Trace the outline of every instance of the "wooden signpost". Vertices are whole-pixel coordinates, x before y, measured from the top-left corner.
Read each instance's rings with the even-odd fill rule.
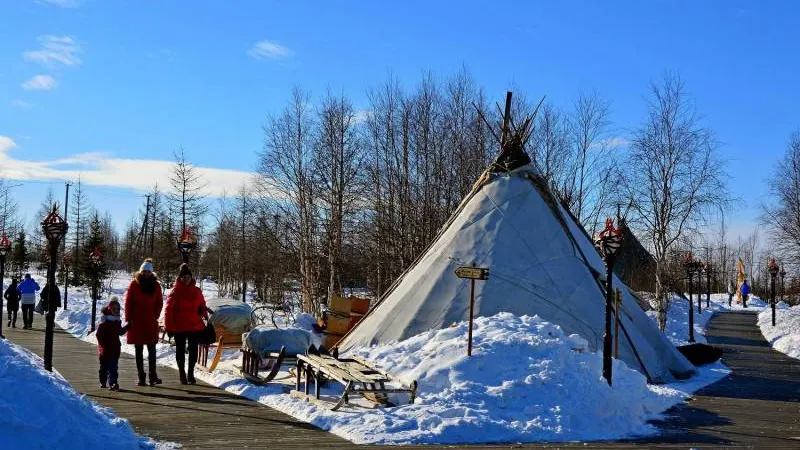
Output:
[[[472,266],[463,266],[455,269],[455,273],[457,277],[470,280],[471,287],[470,292],[469,326],[468,337],[468,356],[471,356],[472,342],[473,319],[474,309],[474,300],[475,280],[488,280],[489,274],[489,268],[483,268],[475,267],[474,262]]]

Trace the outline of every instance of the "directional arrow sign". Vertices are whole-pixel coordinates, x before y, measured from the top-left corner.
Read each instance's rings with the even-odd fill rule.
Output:
[[[464,266],[455,269],[455,273],[457,277],[461,278],[483,280],[487,280],[489,276],[489,268],[472,267]]]

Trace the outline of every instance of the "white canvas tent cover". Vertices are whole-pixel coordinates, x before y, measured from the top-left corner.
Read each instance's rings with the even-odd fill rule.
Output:
[[[420,258],[396,280],[380,301],[338,345],[341,350],[405,339],[431,329],[441,329],[457,322],[469,320],[469,281],[457,278],[454,273],[455,267],[473,265],[490,268],[489,280],[475,282],[475,316],[491,316],[502,311],[520,315],[537,315],[560,326],[568,333],[576,333],[588,340],[592,350],[602,348],[605,300],[601,280],[605,275],[604,263],[588,237],[555,200],[528,163],[513,170],[485,173]],[[619,350],[621,359],[656,383],[691,376],[695,367],[669,342],[640,308],[627,287],[615,277],[613,285],[622,291]]]

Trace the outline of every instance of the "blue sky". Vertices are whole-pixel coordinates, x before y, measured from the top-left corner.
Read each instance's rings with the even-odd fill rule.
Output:
[[[91,202],[123,224],[145,200],[134,187],[168,183],[164,172],[175,149],[183,145],[190,160],[213,176],[214,188],[234,190],[246,172],[252,171],[262,144],[262,123],[285,104],[294,85],[320,95],[328,88],[350,95],[357,108],[367,108],[366,91],[393,74],[405,85],[412,88],[426,70],[443,79],[465,66],[490,97],[500,101],[509,87],[566,106],[578,92],[594,90],[611,102],[616,135],[622,137],[639,124],[645,112],[648,83],[670,70],[681,74],[707,125],[717,133],[733,194],[740,198],[730,213],[735,230],[745,233],[754,225],[772,167],[784,151],[791,132],[800,127],[797,45],[800,40],[800,4],[793,2],[702,1],[568,2],[477,2],[367,1],[289,2],[265,1],[1,0],[0,19],[0,175],[23,180],[14,190],[30,218],[50,184],[63,197],[63,181],[83,172]]]

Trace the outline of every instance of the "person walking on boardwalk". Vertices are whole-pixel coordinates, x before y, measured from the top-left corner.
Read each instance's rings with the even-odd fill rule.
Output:
[[[61,307],[61,299],[60,290],[56,284],[52,285],[52,289],[50,283],[46,283],[40,294],[45,313],[46,313],[51,306],[57,309],[57,308]]]
[[[159,331],[158,322],[163,305],[163,296],[161,286],[154,271],[152,261],[148,258],[142,264],[129,285],[125,298],[125,319],[128,326],[127,343],[134,345],[139,386],[146,386],[143,359],[143,350],[146,345],[148,352],[148,373],[150,386],[161,384],[162,380],[158,378],[156,368],[156,346]]]
[[[746,279],[742,282],[741,288],[740,286],[740,291],[742,298],[743,307],[746,308],[747,306],[747,302],[750,291],[750,288],[748,283]]]
[[[8,327],[16,328],[17,315],[19,308],[20,298],[20,294],[17,289],[18,285],[18,281],[16,277],[13,277],[11,283],[4,293],[3,295],[7,305],[8,323]]]
[[[165,309],[164,324],[166,331],[174,337],[176,348],[176,359],[179,370],[179,379],[181,384],[195,384],[194,370],[198,354],[196,334],[205,328],[204,318],[208,318],[207,306],[201,290],[197,286],[188,265],[184,263],[180,267],[180,271],[172,289],[168,295]],[[188,372],[185,368],[185,355],[187,342],[189,355]]]
[[[728,288],[728,292],[729,298],[728,303],[729,307],[731,307],[733,298],[735,296],[736,292],[736,286],[733,280],[732,279],[729,283]]]
[[[16,288],[20,295],[23,318],[23,329],[32,329],[33,320],[33,316],[36,300],[36,292],[40,290],[40,286],[31,277],[30,273],[26,273],[23,280]]]
[[[97,326],[96,335],[98,348],[99,366],[99,374],[100,388],[106,388],[107,382],[110,389],[114,391],[119,390],[118,377],[118,363],[121,352],[121,347],[120,336],[127,332],[127,324],[124,328],[121,324],[120,312],[121,308],[118,298],[114,295],[107,305],[101,309],[101,316],[99,325]]]

